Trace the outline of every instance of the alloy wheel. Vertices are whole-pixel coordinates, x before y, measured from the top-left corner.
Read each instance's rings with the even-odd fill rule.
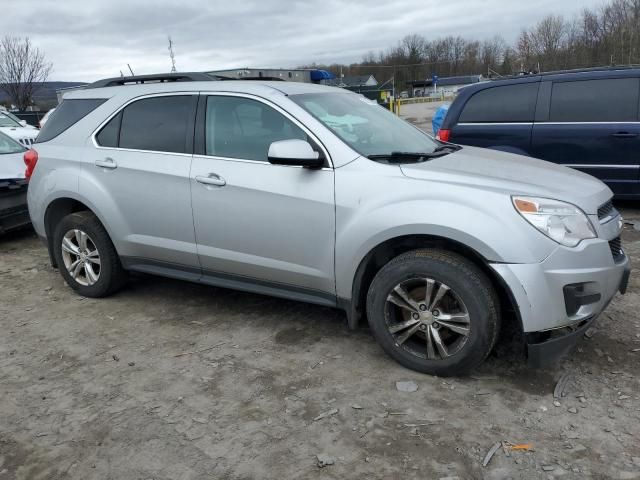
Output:
[[[385,316],[388,330],[397,346],[418,357],[433,360],[443,360],[456,354],[463,348],[468,339],[471,327],[469,314],[466,307],[458,295],[448,285],[431,278],[411,278],[398,284],[389,292],[385,305]]]
[[[85,286],[90,286],[95,284],[99,280],[101,263],[100,256],[98,249],[91,237],[84,231],[77,229],[71,229],[64,234],[62,241],[62,256],[65,268],[74,280],[79,284]]]

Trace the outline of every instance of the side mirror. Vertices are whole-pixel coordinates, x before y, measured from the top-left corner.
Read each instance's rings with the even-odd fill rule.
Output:
[[[19,122],[21,126],[26,127],[27,125],[27,121],[25,120],[20,120]]]
[[[306,141],[298,139],[276,141],[271,143],[268,152],[268,161],[273,164],[280,165],[300,166],[310,168],[321,168],[324,164],[324,160],[320,157],[319,153],[313,150],[310,144]]]

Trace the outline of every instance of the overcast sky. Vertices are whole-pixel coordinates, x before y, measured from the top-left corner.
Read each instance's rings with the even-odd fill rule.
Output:
[[[197,71],[239,67],[292,67],[303,64],[359,61],[367,51],[378,51],[394,45],[406,34],[417,33],[430,39],[451,34],[480,39],[499,34],[511,43],[523,27],[528,27],[549,13],[560,14],[569,17],[584,8],[602,5],[604,0],[326,0],[289,1],[285,0],[101,0],[3,0],[0,21],[0,35],[28,35],[54,65],[50,80],[85,81],[119,75],[120,70],[126,73],[129,62],[136,74],[162,72],[170,69],[166,35],[173,38],[178,71]]]

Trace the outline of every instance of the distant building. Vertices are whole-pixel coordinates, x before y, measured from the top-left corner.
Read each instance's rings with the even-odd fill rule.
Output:
[[[236,69],[231,69],[211,71],[204,72],[213,75],[217,75],[236,79],[247,78],[254,78],[277,79],[287,81],[291,81],[307,83],[320,83],[335,78],[335,75],[325,70],[311,69],[275,69],[241,68]]]
[[[408,81],[406,85],[410,86],[413,97],[420,96],[427,96],[433,93],[440,94],[455,94],[459,89],[472,84],[477,83],[483,80],[482,75],[467,75],[463,76],[443,77],[437,79],[434,87],[434,83],[432,79]]]
[[[321,82],[326,85],[336,86],[343,87],[373,87],[378,85],[378,81],[376,79],[372,74],[367,75],[345,76],[341,78],[336,78],[328,80]]]

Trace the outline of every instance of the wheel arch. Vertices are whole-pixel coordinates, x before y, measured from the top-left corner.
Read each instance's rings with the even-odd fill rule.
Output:
[[[518,326],[522,330],[522,322],[520,316],[519,309],[512,292],[499,275],[491,268],[487,259],[474,249],[458,241],[448,238],[435,235],[416,234],[414,235],[404,235],[385,240],[374,247],[364,256],[357,268],[352,283],[351,299],[340,302],[347,313],[348,322],[350,329],[356,329],[362,320],[366,318],[366,297],[370,284],[378,271],[393,258],[408,251],[423,248],[436,248],[456,253],[470,261],[480,269],[491,282],[500,300],[503,315],[511,313],[516,317]]]
[[[104,227],[104,223],[100,217],[88,203],[82,200],[69,196],[55,198],[46,206],[44,217],[44,225],[48,252],[51,264],[55,268],[59,268],[53,254],[53,235],[56,225],[66,216],[72,213],[83,211],[89,211],[97,216]]]

